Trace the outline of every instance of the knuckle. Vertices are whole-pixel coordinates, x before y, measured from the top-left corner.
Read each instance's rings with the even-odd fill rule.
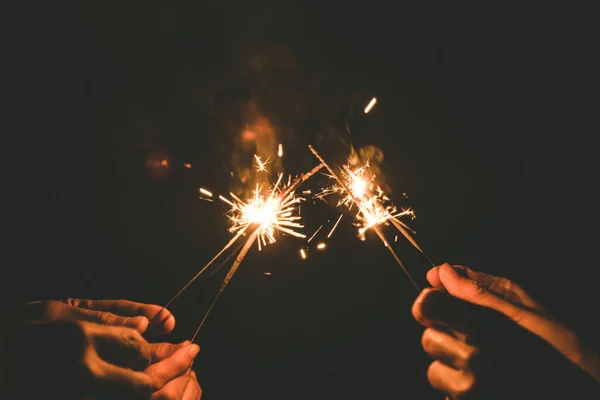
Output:
[[[473,290],[475,294],[480,295],[486,294],[489,290],[489,289],[485,284],[484,286],[481,282],[474,280],[472,280]]]
[[[77,307],[79,306],[80,299],[74,298],[66,298],[64,301],[64,303],[70,306]]]
[[[150,383],[154,391],[161,389],[169,380],[169,377],[164,373],[160,371],[156,370],[155,371],[149,372],[148,373],[148,378],[149,376]]]

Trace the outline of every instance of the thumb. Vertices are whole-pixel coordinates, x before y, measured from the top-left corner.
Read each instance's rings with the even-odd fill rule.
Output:
[[[468,302],[495,310],[503,314],[519,324],[532,313],[506,300],[489,290],[489,288],[495,277],[489,276],[486,277],[488,282],[484,282],[462,275],[453,267],[450,264],[446,263],[440,266],[438,271],[440,281],[444,288],[453,296]]]

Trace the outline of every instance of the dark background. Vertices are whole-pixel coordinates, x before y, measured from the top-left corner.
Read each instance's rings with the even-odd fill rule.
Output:
[[[66,297],[121,298],[163,304],[228,241],[223,205],[197,200],[199,186],[227,194],[237,138],[248,120],[248,103],[272,121],[285,148],[284,165],[288,173],[301,173],[316,164],[306,144],[320,145],[331,161],[342,162],[348,151],[339,138],[349,139],[345,126],[348,121],[354,146],[373,145],[385,151],[381,177],[393,199],[414,207],[417,217],[411,224],[423,249],[437,263],[447,261],[515,279],[552,312],[589,339],[597,338],[596,228],[598,223],[595,148],[597,100],[594,31],[589,10],[540,7],[523,2],[517,7],[431,5],[419,7],[398,3],[315,3],[189,2],[186,6],[134,1],[82,5],[77,2],[41,2],[7,14],[11,22],[3,57],[8,126],[3,133],[5,251],[2,272],[2,297],[8,302]],[[312,252],[304,263],[297,255],[302,241],[284,237],[262,253],[252,250],[197,337],[202,351],[195,364],[206,399],[232,399],[248,393],[266,398],[441,398],[426,383],[425,372],[429,361],[420,348],[420,328],[409,314],[416,291],[375,237],[361,243],[347,221],[331,239],[326,252]],[[193,286],[171,307],[179,324],[168,340],[184,340],[192,335],[218,283],[210,280]],[[397,249],[420,284],[429,265],[413,249],[399,242]],[[338,218],[335,210],[305,207],[307,234],[325,220]],[[148,168],[148,158],[168,159],[168,168]],[[373,95],[380,101],[369,115],[361,112]]]

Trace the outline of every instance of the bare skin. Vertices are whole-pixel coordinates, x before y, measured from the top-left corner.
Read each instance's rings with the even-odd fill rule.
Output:
[[[600,388],[600,357],[581,342],[576,333],[552,317],[517,284],[507,279],[475,271],[462,266],[445,263],[429,271],[427,278],[432,287],[423,290],[413,304],[412,313],[416,320],[426,328],[422,337],[422,348],[434,359],[427,372],[428,379],[431,385],[452,399],[539,398],[596,398]]]
[[[163,400],[177,399],[190,400],[200,399],[202,391],[190,366],[200,349],[188,341],[178,344],[147,342],[141,335],[149,330],[162,335],[171,332],[175,326],[175,319],[169,311],[159,306],[139,303],[126,300],[96,300],[68,299],[63,301],[39,301],[27,303],[11,311],[12,323],[7,325],[15,328],[9,336],[3,331],[5,356],[0,359],[0,366],[8,372],[1,388],[3,394],[10,393],[20,399],[49,398],[76,399],[140,399]]]

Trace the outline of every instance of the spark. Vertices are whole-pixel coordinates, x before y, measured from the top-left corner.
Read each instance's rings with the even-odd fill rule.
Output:
[[[321,229],[323,226],[322,224],[313,234],[308,240],[307,243],[309,243],[317,234]]]
[[[280,159],[283,155],[283,145],[280,143],[278,146],[278,157],[280,157]]]
[[[369,113],[374,106],[376,104],[377,100],[374,96],[365,108],[364,111],[365,114]]]
[[[327,238],[330,238],[333,233],[337,227],[343,216],[341,213],[338,219],[331,230],[327,236]]]
[[[270,162],[270,158],[268,158],[264,161],[261,160],[260,156],[254,154],[254,157],[256,161],[257,165],[256,167],[258,172],[264,171],[268,173],[269,172],[266,168],[266,165]]]
[[[307,257],[306,251],[304,249],[300,249],[299,254],[300,252],[300,256],[302,259],[306,259]]]
[[[233,201],[220,196],[221,200],[232,206],[227,214],[232,224],[228,231],[235,233],[242,229],[246,229],[251,226],[256,226],[257,236],[257,244],[260,251],[263,247],[276,241],[276,232],[280,232],[303,239],[307,236],[296,231],[297,228],[303,228],[303,225],[298,222],[301,218],[298,214],[298,204],[305,199],[295,195],[293,191],[289,191],[285,196],[280,196],[281,191],[279,187],[283,174],[279,174],[277,182],[263,194],[263,187],[257,185],[252,197],[244,201],[230,192]]]
[[[189,169],[193,167],[192,166],[190,163],[184,163],[183,165],[184,167]]]
[[[208,197],[213,197],[213,193],[203,188],[200,188],[199,190],[201,194],[202,194]]]
[[[338,206],[345,205],[350,210],[354,204],[358,209],[355,219],[359,227],[359,237],[364,240],[364,234],[369,228],[374,231],[402,269],[416,289],[421,290],[391,246],[389,246],[379,226],[387,223],[390,219],[396,228],[403,226],[397,218],[412,213],[410,210],[404,210],[398,214],[394,205],[385,204],[390,201],[380,188],[373,193],[371,189],[371,179],[363,175],[365,171],[360,169],[367,166],[351,171],[346,165],[342,171],[342,178],[338,177],[331,168],[313,147],[309,144],[309,149],[315,156],[325,167],[338,184],[331,188],[324,189],[325,197],[327,194],[338,193],[344,197],[338,202]],[[399,230],[406,236],[411,237],[406,230]],[[363,192],[363,196],[355,196],[355,193]],[[416,243],[410,238],[412,244]]]
[[[319,243],[316,247],[318,248],[316,249],[323,250],[326,248],[326,244],[323,242]]]
[[[363,166],[352,169],[347,165],[340,168],[340,178],[342,183],[337,183],[324,189],[316,197],[323,199],[325,197],[330,195],[337,194],[340,198],[337,203],[337,207],[344,206],[350,210],[355,204],[359,207],[355,217],[355,224],[359,228],[358,232],[361,240],[365,240],[365,232],[375,226],[380,225],[389,225],[392,219],[397,219],[403,217],[410,217],[414,219],[414,212],[410,209],[404,209],[398,210],[381,188],[375,182],[375,176],[371,171],[368,160]],[[356,199],[360,202],[360,206],[358,206]]]
[[[272,276],[270,275],[272,275],[271,272],[265,272],[264,275]]]

